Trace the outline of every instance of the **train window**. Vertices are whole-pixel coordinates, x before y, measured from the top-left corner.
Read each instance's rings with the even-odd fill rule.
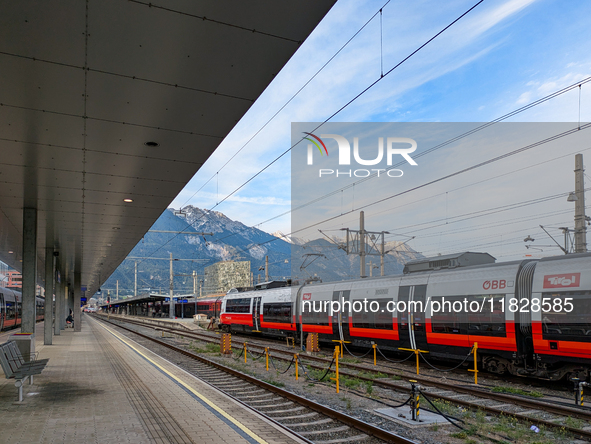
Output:
[[[463,311],[457,312],[453,310],[442,309],[439,311],[431,314],[431,327],[433,333],[460,334],[467,334],[465,327],[465,317]],[[463,301],[466,296],[445,296],[445,302],[450,302],[452,306],[454,301]],[[431,297],[431,301],[442,303],[442,297]]]
[[[314,304],[303,304],[302,321],[303,324],[312,325],[320,325],[329,326],[328,314],[329,313],[323,310],[322,301],[314,301],[318,303],[316,307],[318,309],[320,305],[320,309],[318,312],[314,311]]]
[[[286,323],[291,324],[292,320],[292,308],[291,303],[264,303],[262,313],[264,322],[269,322]]]
[[[226,313],[250,313],[251,298],[240,298],[238,299],[231,299],[227,300],[226,305]]]
[[[496,295],[476,295],[468,297],[469,303],[476,302],[481,309],[475,312],[470,310],[468,314],[468,333],[472,335],[489,336],[506,337],[505,318],[505,314],[503,311],[503,301],[505,295],[498,294]],[[492,311],[491,308],[491,300],[492,302]]]
[[[581,342],[591,342],[591,291],[574,291],[576,292],[542,293],[542,301],[547,299],[549,303],[542,305],[542,331],[544,339],[555,340]],[[571,302],[574,306],[569,312],[565,311],[571,307],[565,306],[565,298],[572,298]],[[544,308],[551,308],[545,312]]]
[[[15,312],[16,314],[15,307],[15,303],[12,301],[6,301],[6,319],[9,320],[15,319]]]
[[[392,307],[388,307],[388,303],[392,299],[375,299],[367,301],[367,310],[358,310],[352,309],[352,326],[356,328],[365,328],[385,330],[393,330],[393,326]],[[376,311],[376,303],[373,304],[373,312],[370,308],[372,302],[377,302],[379,306]]]

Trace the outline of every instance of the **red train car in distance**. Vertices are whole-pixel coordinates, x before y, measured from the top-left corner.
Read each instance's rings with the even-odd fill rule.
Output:
[[[20,325],[22,320],[22,294],[18,291],[6,288],[0,288],[0,331],[16,327]],[[44,320],[44,299],[36,296],[36,315],[37,321]]]
[[[205,314],[209,318],[220,318],[222,300],[225,294],[214,294],[203,297],[197,299],[197,314]],[[187,304],[192,304],[188,302]]]

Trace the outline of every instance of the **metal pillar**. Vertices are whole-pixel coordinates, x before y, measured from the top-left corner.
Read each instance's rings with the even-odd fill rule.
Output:
[[[170,320],[175,318],[175,308],[173,296],[173,255],[174,254],[170,253],[170,286],[169,290],[170,294],[169,316]]]
[[[577,253],[582,253],[587,252],[586,233],[585,204],[583,158],[582,154],[575,154],[575,194],[576,198],[575,205],[575,211],[574,252]]]
[[[266,255],[265,258],[265,282],[269,282],[269,270],[268,255]]]
[[[53,313],[54,282],[54,262],[53,247],[46,247],[45,262],[45,297],[44,320],[44,345],[52,345]]]
[[[385,256],[385,243],[384,232],[382,232],[381,252],[380,253],[380,270],[381,270],[380,274],[381,276],[385,276],[384,256]]]
[[[22,271],[22,317],[21,332],[35,334],[36,316],[36,285],[37,263],[36,247],[37,237],[37,209],[33,208],[23,208],[23,246],[22,250],[23,254]]]
[[[55,308],[54,331],[54,335],[61,335],[61,317],[63,309],[62,307],[63,303],[63,285],[61,281],[61,275],[60,280],[56,280],[55,287]]]
[[[135,273],[134,290],[134,296],[137,296],[137,261],[134,262],[135,266]]]
[[[80,308],[81,304],[81,295],[82,291],[81,286],[81,274],[80,270],[75,270],[74,275],[73,315],[74,319],[74,332],[81,332],[81,312]]]
[[[366,277],[365,248],[365,240],[364,217],[364,213],[362,210],[360,213],[360,218],[359,241],[359,245],[360,267],[360,277],[362,278]]]

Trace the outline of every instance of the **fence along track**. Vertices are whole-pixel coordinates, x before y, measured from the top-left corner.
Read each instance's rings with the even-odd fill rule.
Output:
[[[362,421],[308,399],[300,396],[248,375],[168,343],[143,334],[113,322],[102,317],[97,317],[103,321],[107,322],[159,345],[165,347],[192,359],[193,359],[243,380],[260,387],[267,391],[274,393],[293,402],[344,424],[365,434],[390,443],[401,444],[415,444],[413,441]],[[257,411],[257,413],[265,415],[270,420],[293,433],[300,434],[296,431],[292,431],[289,427],[266,415],[264,411],[260,411],[253,407],[246,404],[230,394],[227,394],[242,404]],[[152,327],[148,324],[137,322],[131,322],[146,327]],[[186,332],[184,330],[176,334],[184,336]],[[208,382],[205,378],[201,378],[207,383],[216,386]]]

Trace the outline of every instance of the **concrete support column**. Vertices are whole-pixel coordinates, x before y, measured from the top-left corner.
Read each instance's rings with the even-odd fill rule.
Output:
[[[45,297],[44,320],[44,345],[52,345],[53,313],[54,282],[54,251],[52,247],[46,247],[45,262]]]
[[[69,295],[69,285],[65,282],[64,281],[63,290],[63,294],[62,315],[60,321],[60,329],[63,330],[65,329],[66,323],[65,321],[67,317],[68,313],[68,307],[69,301],[68,303]]]
[[[54,331],[54,335],[61,335],[61,315],[63,310],[62,306],[63,294],[63,283],[56,280],[55,287],[55,308]]]
[[[81,313],[80,309],[81,303],[81,295],[82,291],[81,284],[81,274],[79,270],[76,270],[74,274],[74,295],[73,299],[74,325],[74,332],[81,332]]]
[[[37,257],[36,253],[37,241],[37,209],[33,208],[23,208],[23,246],[22,250],[23,254],[22,273],[22,317],[21,332],[35,334],[36,318],[36,291]]]

